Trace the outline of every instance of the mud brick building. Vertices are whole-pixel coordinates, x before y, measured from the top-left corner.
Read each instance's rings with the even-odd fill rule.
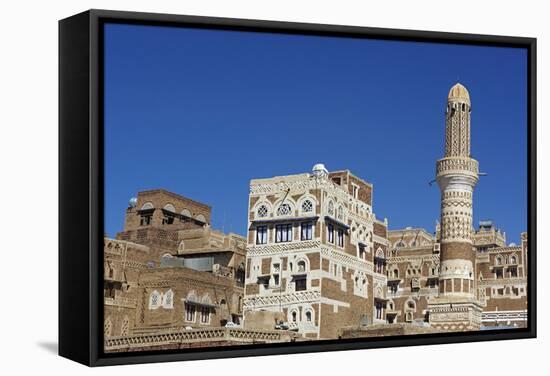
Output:
[[[433,328],[446,331],[478,330],[488,326],[501,325],[513,327],[525,326],[527,317],[527,288],[526,283],[527,233],[521,234],[522,244],[506,246],[505,234],[494,227],[491,221],[482,221],[476,231],[473,227],[473,190],[478,181],[478,162],[471,157],[470,138],[471,105],[468,90],[459,83],[450,88],[446,109],[445,154],[436,164],[436,179],[441,191],[441,216],[434,235],[423,229],[408,228],[389,232],[391,251],[388,260],[388,322],[424,322]]]
[[[344,326],[361,323],[368,325],[385,322],[386,293],[387,223],[376,218],[372,208],[372,185],[347,171],[328,172],[320,163],[310,173],[251,180],[250,187],[244,312],[267,311],[277,313],[284,318],[284,325],[308,338],[324,339],[337,337],[340,329]]]
[[[238,337],[235,343],[271,341],[277,338],[290,339],[282,333],[248,332],[238,328],[225,328],[227,323],[239,324],[243,319],[244,279],[246,255],[246,243],[244,238],[235,234],[226,234],[213,230],[210,226],[211,210],[208,206],[164,190],[140,191],[136,199],[131,199],[126,214],[124,231],[117,234],[116,239],[104,238],[104,332],[107,351],[143,350],[153,347],[170,348],[190,345],[176,341],[187,338],[195,346],[201,346],[205,343],[231,344]]]
[[[527,320],[527,236],[526,232],[521,234],[522,244],[518,246],[512,244],[506,247],[506,238],[504,233],[496,228],[491,221],[482,221],[479,226],[473,233],[473,244],[475,255],[475,283],[477,290],[475,295],[481,307],[481,328],[490,326],[525,327]],[[430,300],[438,296],[439,292],[440,255],[439,226],[436,226],[436,231],[432,234],[421,228],[409,228],[388,231],[388,236],[390,243],[390,255],[387,260],[388,290],[387,319],[388,323],[405,323],[429,325],[430,321],[428,305]]]
[[[166,349],[304,340],[360,337],[523,327],[527,324],[527,290],[528,240],[526,232],[521,234],[521,244],[506,244],[506,235],[490,221],[482,221],[476,229],[473,224],[473,193],[479,177],[478,162],[472,158],[470,147],[471,102],[467,88],[457,83],[449,92],[445,116],[445,153],[436,164],[436,180],[440,189],[440,218],[433,233],[423,228],[388,229],[388,221],[377,218],[373,211],[373,185],[346,170],[330,172],[320,163],[307,173],[250,180],[246,236],[222,233],[211,228],[211,208],[207,205],[164,190],[143,191],[130,201],[126,213],[124,230],[104,243],[104,330],[106,351],[130,351],[150,349]]]

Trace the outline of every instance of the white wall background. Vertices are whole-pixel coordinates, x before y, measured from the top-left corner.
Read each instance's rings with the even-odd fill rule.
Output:
[[[544,368],[548,355],[548,302],[549,274],[542,276],[550,260],[547,254],[549,240],[543,236],[549,225],[545,210],[549,208],[547,195],[549,154],[549,129],[542,126],[548,121],[549,40],[548,13],[544,1],[413,1],[309,1],[289,0],[249,1],[181,0],[177,1],[111,0],[65,1],[5,1],[1,5],[0,84],[0,248],[2,265],[0,272],[2,294],[0,309],[0,372],[5,375],[24,373],[129,375],[178,373],[231,375],[259,373],[265,376],[288,373],[319,374],[350,372],[356,374],[432,374],[443,372],[448,375],[487,374],[495,375],[520,374]],[[538,262],[539,339],[529,340],[369,350],[131,366],[89,369],[55,355],[57,338],[57,39],[57,20],[88,9],[96,8],[320,23],[538,37],[538,119],[539,151],[538,192],[539,230]]]

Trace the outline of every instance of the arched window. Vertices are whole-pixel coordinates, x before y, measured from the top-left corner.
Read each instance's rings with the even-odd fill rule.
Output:
[[[109,279],[113,279],[114,277],[114,269],[110,263],[108,265],[108,277]]]
[[[180,214],[183,216],[190,218],[192,217],[192,216],[191,212],[187,209],[183,209]]]
[[[173,205],[169,203],[165,205],[163,209],[170,212],[175,213],[176,210],[175,209],[174,205]]]
[[[329,215],[334,216],[334,203],[331,201],[330,200],[327,206],[327,211]]]
[[[162,220],[162,224],[172,224],[174,223],[175,215],[175,209],[174,205],[170,204],[166,204],[163,208],[163,214],[164,216]]]
[[[150,294],[149,305],[149,309],[156,309],[160,307],[161,303],[161,296],[159,292],[155,290]]]
[[[497,256],[495,260],[497,266],[498,265],[502,265],[503,261],[502,262],[502,258],[501,256]]]
[[[287,203],[284,203],[280,205],[277,210],[277,215],[280,216],[287,216],[292,214],[292,210],[291,206]]]
[[[517,262],[516,256],[511,256],[510,259],[510,264],[516,264]]]
[[[396,267],[393,271],[393,276],[394,278],[398,278],[399,276],[399,271]]]
[[[410,310],[416,310],[416,305],[414,301],[411,300],[407,302],[407,308]]]
[[[297,322],[297,313],[298,312],[294,311],[291,313],[292,321],[293,322]]]
[[[163,296],[163,308],[167,309],[171,309],[173,308],[173,304],[174,294],[172,290],[170,288]]]
[[[344,208],[341,206],[339,206],[337,212],[337,219],[341,221],[345,220],[344,219]]]
[[[306,318],[306,322],[312,322],[312,312],[309,310],[307,310],[305,314]]]
[[[194,218],[198,221],[204,223],[206,223],[206,219],[204,215],[200,214],[199,214]]]
[[[313,204],[311,200],[307,199],[302,202],[301,209],[303,213],[312,213],[313,211]]]
[[[303,260],[299,260],[297,264],[297,271],[300,272],[305,272],[307,269],[306,262]]]
[[[120,334],[121,336],[125,336],[129,334],[129,320],[128,316],[125,316],[122,322],[121,327]]]
[[[112,334],[112,322],[110,317],[109,317],[105,320],[104,325],[104,336],[106,337],[110,337]]]
[[[149,210],[154,208],[153,204],[151,202],[147,202],[142,205],[141,210]]]
[[[374,259],[374,268],[376,273],[380,273],[383,274],[384,272],[385,259],[383,250],[379,248],[376,252]]]
[[[268,209],[266,205],[260,205],[257,210],[257,217],[262,218],[264,218],[268,216]]]
[[[242,262],[237,269],[235,273],[235,277],[236,281],[239,286],[243,286],[245,281],[245,266],[244,262]]]
[[[152,223],[154,207],[152,203],[150,202],[145,202],[147,203],[143,204],[139,213],[140,217],[140,226],[147,226],[151,224]]]

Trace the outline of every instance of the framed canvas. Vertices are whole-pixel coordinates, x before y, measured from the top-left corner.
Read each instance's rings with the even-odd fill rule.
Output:
[[[536,39],[528,38],[95,10],[91,10],[59,21],[59,133],[60,141],[59,354],[89,366],[451,343],[536,337],[536,149]]]

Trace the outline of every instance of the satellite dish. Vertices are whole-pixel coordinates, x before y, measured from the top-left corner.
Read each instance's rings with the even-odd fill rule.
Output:
[[[137,198],[133,197],[131,198],[130,199],[128,204],[130,208],[135,208],[137,205]]]

